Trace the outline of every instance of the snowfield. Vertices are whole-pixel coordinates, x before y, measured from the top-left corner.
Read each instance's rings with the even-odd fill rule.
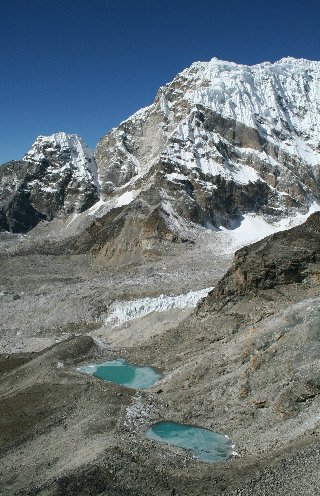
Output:
[[[231,253],[243,246],[250,244],[277,232],[289,229],[304,223],[313,212],[320,211],[320,206],[318,203],[314,202],[309,209],[308,213],[304,214],[299,214],[282,218],[280,221],[271,223],[261,216],[253,214],[246,214],[242,216],[239,225],[233,229],[228,229],[220,225],[220,230],[227,235],[229,241],[227,245],[220,245],[224,247],[225,253]]]

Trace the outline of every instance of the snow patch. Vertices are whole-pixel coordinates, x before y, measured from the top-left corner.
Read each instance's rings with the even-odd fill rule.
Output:
[[[234,229],[228,229],[222,226],[220,226],[221,231],[229,234],[233,238],[234,243],[238,244],[242,246],[256,241],[276,232],[274,226],[270,225],[266,221],[263,217],[252,214],[245,214],[239,226]]]
[[[127,205],[131,203],[136,198],[140,191],[141,190],[130,190],[132,191],[127,191],[120,195],[121,196],[114,197],[108,200],[103,200],[101,199],[88,210],[88,215],[93,215],[98,218],[100,215],[104,215],[112,209]]]
[[[88,211],[89,216],[90,215],[94,215],[97,211],[98,212],[102,206],[106,205],[106,202],[104,200],[100,200],[92,206]]]
[[[169,173],[171,174],[166,174],[166,178],[173,182],[178,181],[178,182],[183,181],[187,181],[188,179],[188,177],[183,174],[175,173]]]
[[[64,230],[68,229],[68,227],[81,215],[78,213],[74,213],[69,216],[67,220],[68,220],[68,221],[64,228],[63,228]]]
[[[257,182],[258,180],[262,181],[261,177],[258,174],[253,167],[242,164],[236,166],[236,170],[232,171],[231,174],[233,180],[239,184],[241,184],[245,185],[250,183],[251,182]]]
[[[226,249],[226,253],[235,251],[237,249],[248,244],[258,241],[269,235],[292,228],[305,222],[310,215],[315,212],[320,210],[320,205],[314,201],[310,207],[308,213],[304,214],[298,214],[294,216],[284,218],[276,222],[270,223],[262,216],[251,214],[246,214],[242,216],[240,224],[233,229],[228,229],[222,226],[218,227],[222,232],[228,235],[229,239],[228,249]]]
[[[128,191],[119,196],[116,203],[116,207],[120,207],[126,205],[127,205],[133,201],[135,197],[135,192],[133,191]]]
[[[44,192],[50,192],[48,193],[56,192],[57,190],[57,189],[50,186],[44,186],[40,189]]]

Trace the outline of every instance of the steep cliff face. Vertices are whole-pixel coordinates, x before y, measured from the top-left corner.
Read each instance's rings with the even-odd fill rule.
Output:
[[[319,202],[320,168],[320,96],[318,90],[320,79],[320,63],[287,58],[273,64],[266,63],[250,67],[216,60],[195,63],[176,77],[173,81],[160,89],[153,104],[137,113],[99,141],[95,154],[103,184],[102,193],[104,198],[124,187],[146,190],[156,181],[159,189],[169,194],[171,203],[178,215],[196,222],[228,226],[233,216],[247,212],[259,212],[274,216],[285,215],[298,209],[306,212],[312,202]]]
[[[55,217],[65,217],[71,213],[84,211],[97,201],[99,196],[99,187],[96,164],[92,153],[79,136],[62,133],[57,133],[48,137],[40,136],[22,161],[9,162],[0,168],[0,230],[8,230],[14,232],[25,232],[31,229],[41,220],[51,220]]]

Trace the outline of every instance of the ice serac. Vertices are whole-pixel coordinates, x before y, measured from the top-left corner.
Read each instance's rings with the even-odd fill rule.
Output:
[[[102,181],[102,196],[116,195],[128,188],[141,189],[140,197],[164,212],[164,218],[171,216],[173,210],[181,218],[205,225],[230,227],[235,216],[253,212],[279,218],[298,212],[305,213],[311,205],[320,202],[320,62],[286,58],[276,62],[247,66],[213,59],[208,62],[196,62],[182,72],[170,83],[160,89],[153,104],[138,112],[99,141],[95,154]]]
[[[51,220],[55,217],[63,218],[72,213],[80,213],[93,205],[99,199],[99,186],[96,163],[92,152],[79,136],[60,132],[49,136],[39,136],[22,161],[12,161],[0,168],[0,182],[1,186],[0,195],[0,229],[9,230],[15,232],[25,232],[31,229],[41,220]]]

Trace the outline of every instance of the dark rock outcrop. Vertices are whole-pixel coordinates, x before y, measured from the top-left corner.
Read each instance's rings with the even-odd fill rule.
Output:
[[[202,313],[207,311],[211,312],[217,311],[229,303],[235,302],[245,295],[250,294],[254,295],[264,290],[271,289],[277,286],[303,283],[320,284],[320,212],[314,212],[305,223],[292,229],[274,234],[252,245],[247,246],[236,252],[232,266],[218,284],[198,306],[198,312]]]

